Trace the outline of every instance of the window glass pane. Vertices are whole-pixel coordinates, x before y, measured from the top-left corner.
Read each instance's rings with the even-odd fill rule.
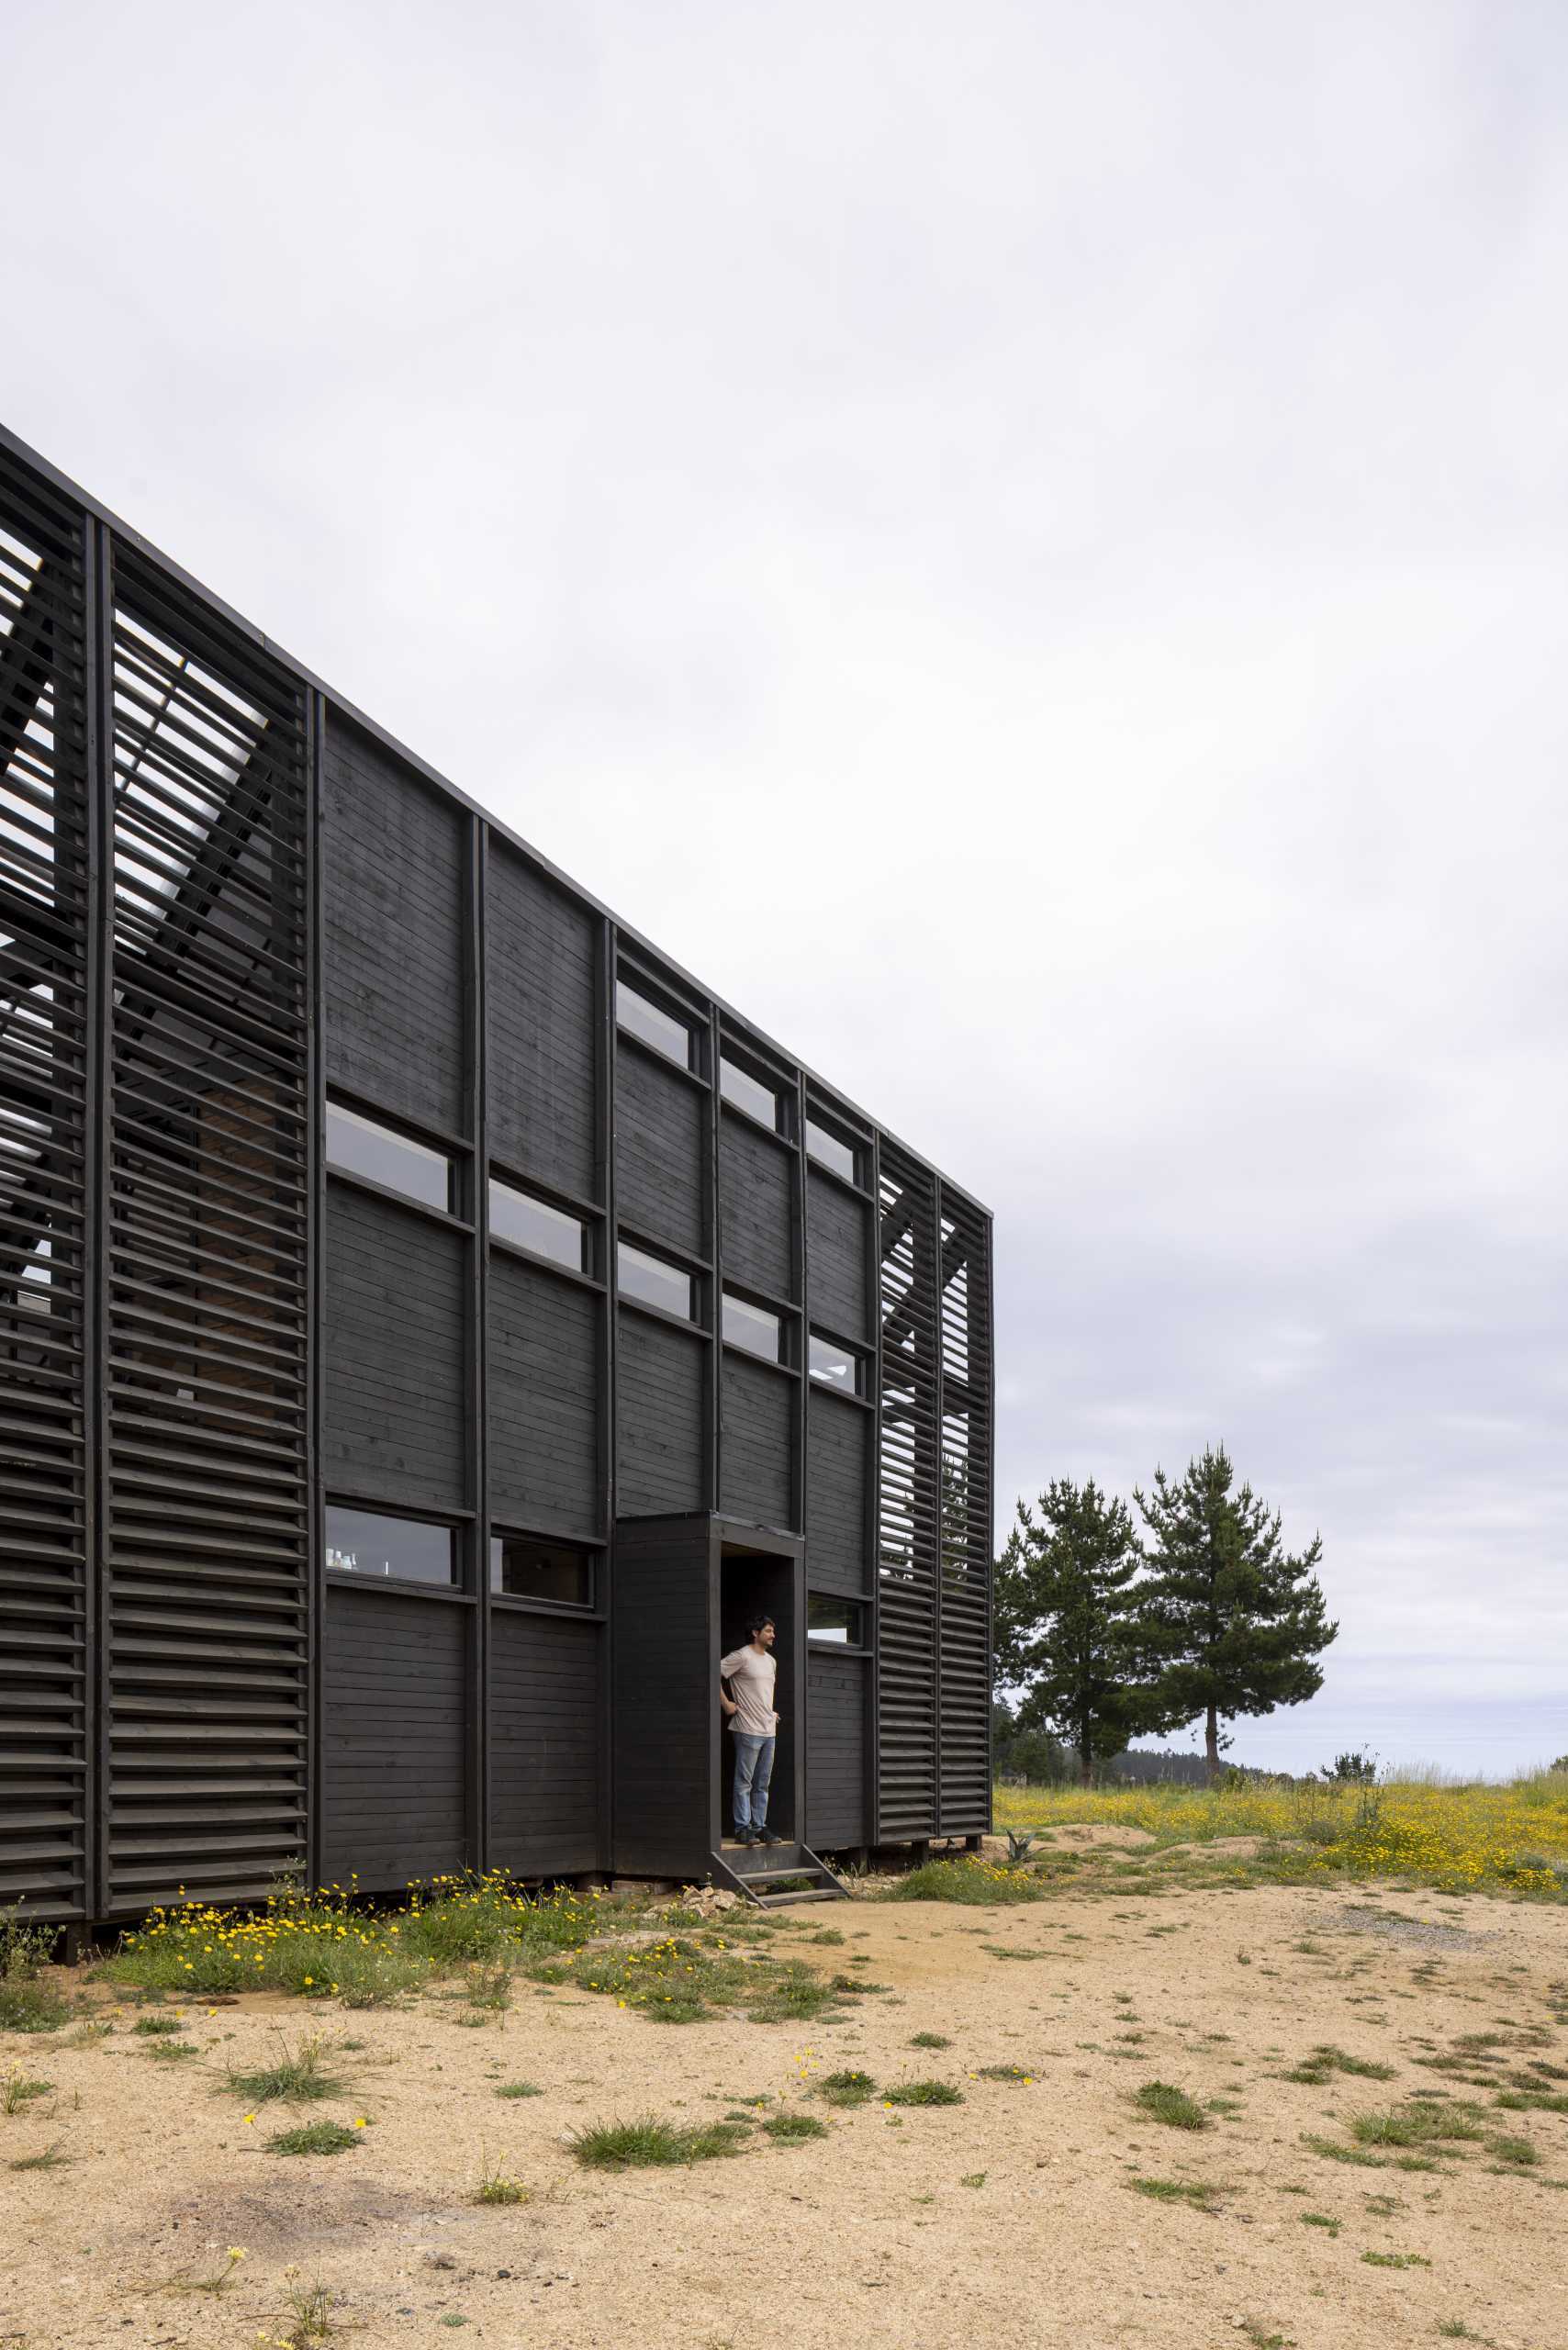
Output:
[[[585,1267],[585,1228],[581,1220],[549,1205],[495,1178],[489,1187],[490,1228],[493,1235],[514,1242],[579,1272]]]
[[[618,1286],[622,1295],[657,1307],[686,1319],[692,1318],[692,1277],[688,1273],[623,1242],[618,1247]]]
[[[812,1641],[833,1642],[856,1647],[864,1646],[864,1608],[858,1603],[810,1595],[808,1599],[808,1639]]]
[[[622,980],[618,980],[616,990],[616,1017],[619,1025],[684,1068],[689,1068],[691,1059],[691,1032],[688,1024],[667,1013]]]
[[[852,1181],[859,1181],[858,1156],[855,1147],[843,1140],[835,1134],[813,1121],[807,1120],[807,1144],[809,1155],[825,1167]]]
[[[778,1315],[726,1293],[722,1301],[722,1335],[724,1341],[777,1364],[781,1359],[781,1330]]]
[[[456,1582],[454,1535],[451,1528],[345,1507],[329,1506],[326,1511],[326,1566],[330,1570],[377,1578],[394,1578],[450,1586]]]
[[[727,1058],[722,1058],[721,1063],[721,1091],[724,1098],[734,1102],[776,1132],[778,1127],[778,1095],[773,1088],[757,1080]]]
[[[535,1538],[497,1534],[490,1542],[491,1589],[497,1594],[581,1606],[593,1603],[593,1557],[589,1552]]]
[[[861,1360],[846,1349],[814,1334],[810,1338],[809,1367],[811,1377],[845,1393],[854,1394],[861,1393]]]
[[[326,1153],[329,1165],[378,1181],[428,1205],[446,1210],[451,1203],[451,1162],[446,1154],[394,1133],[356,1113],[329,1102],[326,1113]]]

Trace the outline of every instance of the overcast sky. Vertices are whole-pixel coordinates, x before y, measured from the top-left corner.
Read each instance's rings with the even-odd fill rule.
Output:
[[[0,32],[8,193],[0,411],[17,431],[995,1210],[1001,1505],[1063,1472],[1126,1490],[1221,1438],[1299,1542],[1322,1530],[1327,1595],[1343,1626],[1319,1700],[1238,1732],[1238,1758],[1299,1769],[1346,1745],[1492,1771],[1568,1750],[1568,1588],[1563,1526],[1568,423],[1568,12],[1555,0],[1082,5],[838,1],[174,7],[10,0]]]

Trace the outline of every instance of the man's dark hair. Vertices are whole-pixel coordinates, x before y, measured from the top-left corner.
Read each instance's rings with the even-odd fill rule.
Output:
[[[770,1615],[761,1614],[749,1619],[747,1625],[748,1637],[754,1637],[762,1629],[768,1627],[777,1628],[774,1618]]]

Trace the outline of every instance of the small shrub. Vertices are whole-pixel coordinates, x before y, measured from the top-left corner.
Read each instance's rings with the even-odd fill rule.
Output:
[[[906,1874],[878,1897],[890,1901],[935,1900],[977,1906],[1002,1906],[1036,1901],[1046,1897],[1046,1888],[1028,1872],[1001,1867],[970,1856],[961,1859],[928,1862]]]
[[[157,2040],[146,2052],[151,2059],[166,2064],[196,2059],[199,2052],[190,2042],[172,2040]]]
[[[900,2084],[884,2091],[884,2103],[906,2107],[950,2107],[964,2101],[963,2095],[955,2086],[936,2080],[925,2079]]]
[[[633,2121],[599,2123],[575,2133],[570,2142],[573,2155],[587,2167],[621,2171],[634,2167],[680,2165],[739,2154],[747,2133],[745,2125],[722,2121],[682,2129],[648,2115]]]
[[[1136,2093],[1134,2101],[1147,2116],[1165,2125],[1188,2131],[1199,2131],[1212,2126],[1203,2109],[1191,2096],[1178,2087],[1159,2080],[1143,2085]]]
[[[30,2078],[23,2075],[19,2067],[14,2067],[0,2088],[0,2109],[7,2118],[24,2110],[29,2102],[50,2092],[53,2086],[49,2080]]]
[[[817,2086],[817,2094],[829,2103],[841,2106],[852,2106],[866,2103],[876,2094],[877,2083],[868,2072],[856,2069],[842,2069],[825,2076]]]
[[[319,2282],[309,2287],[296,2287],[289,2292],[288,2304],[292,2323],[286,2340],[288,2350],[310,2350],[310,2345],[329,2344],[336,2333],[330,2318],[331,2300],[330,2288]]]
[[[837,1973],[831,1977],[828,1987],[831,1991],[854,1995],[874,1995],[886,1993],[890,1989],[890,1986],[856,1977],[845,1973]]]
[[[342,2075],[328,2068],[326,2043],[319,2037],[305,2039],[292,2053],[281,2042],[278,2060],[274,2065],[246,2073],[229,2072],[226,2087],[255,2106],[274,2100],[295,2103],[318,2101],[341,2096],[348,2085]]]
[[[530,2199],[530,2190],[520,2181],[507,2172],[502,2165],[492,2165],[486,2160],[473,2199],[480,2205],[517,2206]]]
[[[321,2120],[274,2135],[268,2142],[269,2150],[283,2155],[333,2154],[360,2145],[362,2132],[331,2121]]]
[[[0,2031],[28,2033],[54,2031],[69,2020],[71,2009],[53,1984],[39,1978],[53,1947],[53,1934],[48,1928],[24,1925],[17,1909],[0,1912]]]
[[[1361,2254],[1361,2258],[1363,2264],[1389,2269],[1403,2270],[1414,2267],[1430,2267],[1432,2264],[1428,2257],[1412,2254],[1398,2254],[1367,2250]]]
[[[791,2143],[823,2138],[829,2134],[826,2126],[814,2116],[795,2111],[787,2111],[765,2119],[760,2125],[763,2132],[776,2143]]]
[[[944,2034],[933,2031],[921,2031],[912,2036],[908,2044],[913,2047],[936,2050],[946,2049],[953,2045],[950,2038]]]
[[[156,2037],[178,2034],[185,2028],[176,2017],[162,2014],[151,2014],[141,2018],[131,2027],[133,2034],[140,2037]]]
[[[518,2081],[498,2086],[493,2093],[501,2098],[510,2099],[520,2099],[543,2095],[544,2091],[537,2085],[528,2081]]]

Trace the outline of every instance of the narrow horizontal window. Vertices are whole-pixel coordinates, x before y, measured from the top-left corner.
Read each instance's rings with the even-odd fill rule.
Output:
[[[493,1594],[584,1607],[592,1606],[594,1599],[594,1553],[575,1547],[527,1536],[498,1534],[490,1541],[490,1578]]]
[[[376,1579],[393,1579],[451,1586],[457,1581],[454,1536],[453,1528],[398,1516],[330,1505],[325,1512],[326,1565],[329,1570]]]
[[[777,1091],[756,1078],[726,1056],[721,1059],[721,1094],[776,1132],[780,1129],[779,1096]]]
[[[683,1068],[690,1069],[692,1059],[692,1032],[690,1024],[669,1013],[622,979],[616,986],[616,1016],[618,1025]]]
[[[330,1167],[379,1182],[427,1205],[449,1211],[452,1202],[452,1162],[447,1154],[398,1134],[353,1111],[329,1102],[326,1112],[326,1156]]]
[[[807,1629],[809,1641],[859,1647],[866,1646],[865,1627],[866,1610],[861,1604],[812,1595],[807,1599]]]
[[[499,1180],[492,1178],[489,1187],[489,1224],[492,1236],[512,1242],[579,1272],[586,1270],[586,1228],[582,1220],[548,1204]]]
[[[808,1120],[806,1133],[808,1153],[813,1159],[853,1183],[860,1181],[860,1154],[856,1147],[843,1139],[835,1133],[812,1120]]]
[[[773,1363],[782,1360],[782,1336],[780,1316],[725,1292],[722,1302],[722,1340]]]
[[[621,1296],[659,1308],[687,1320],[693,1318],[693,1277],[689,1273],[622,1241],[617,1248],[618,1286]]]
[[[862,1394],[865,1391],[865,1366],[862,1359],[833,1342],[812,1334],[809,1349],[809,1370],[812,1380],[846,1394]]]

